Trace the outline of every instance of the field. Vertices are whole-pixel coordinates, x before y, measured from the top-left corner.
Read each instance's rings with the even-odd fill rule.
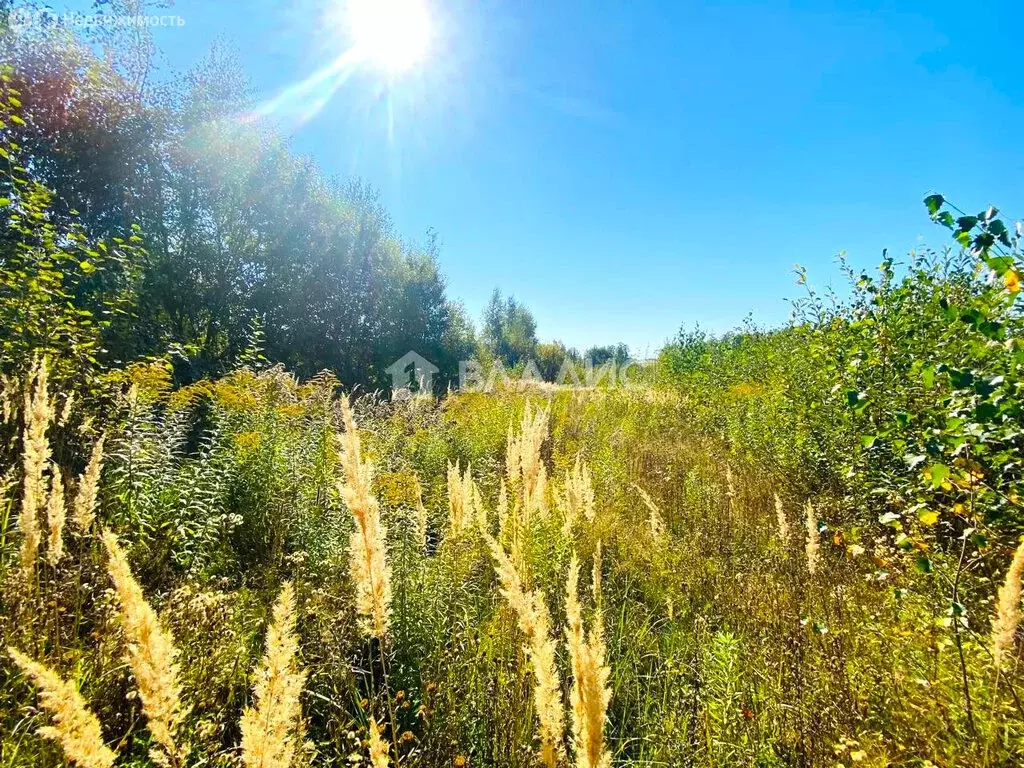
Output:
[[[419,244],[400,238],[377,195],[359,181],[340,185],[258,119],[237,63],[216,47],[186,75],[153,83],[151,30],[139,25],[72,30],[0,0],[0,768],[36,766],[527,768],[697,767],[992,768],[1024,764],[1024,669],[1020,628],[1024,549],[1024,319],[1021,310],[1024,228],[991,207],[970,216],[936,193],[926,196],[921,220],[946,248],[884,257],[876,270],[838,263],[846,285],[823,293],[802,268],[790,322],[714,335],[684,328],[642,365],[620,343],[580,350],[540,339],[526,304],[495,289],[478,326],[447,289],[436,231]],[[693,264],[720,296],[747,275],[724,257]],[[411,350],[427,359],[436,378],[402,389],[390,376]],[[647,251],[631,239],[607,281]],[[587,381],[595,366],[627,367],[630,377]],[[592,269],[585,246],[558,274]],[[137,12],[155,4],[104,0],[95,6]],[[459,381],[470,364],[487,391]],[[718,233],[725,207],[698,225]]]
[[[81,765],[205,765],[537,765],[1008,765],[1020,758],[1020,682],[1012,634],[993,646],[991,565],[1007,566],[998,553],[968,567],[944,562],[926,541],[907,549],[881,527],[858,527],[827,492],[815,495],[729,451],[704,431],[707,403],[658,385],[592,390],[514,388],[393,404],[368,395],[348,402],[328,375],[301,384],[279,368],[243,369],[216,381],[173,390],[161,365],[137,365],[121,373],[102,431],[88,410],[50,388],[40,362],[24,403],[8,388],[4,413],[8,463],[2,530],[4,577],[0,632],[14,662],[0,665],[2,765],[59,765],[63,755]],[[1015,583],[1000,608],[1015,623],[1021,556]],[[733,393],[732,417],[762,395]],[[952,611],[944,569],[961,578]],[[929,552],[937,565],[921,568],[920,552]]]

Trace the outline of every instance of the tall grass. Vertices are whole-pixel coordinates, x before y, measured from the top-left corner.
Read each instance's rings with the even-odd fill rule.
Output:
[[[0,468],[14,492],[0,501],[0,641],[17,649],[0,669],[0,766],[122,764],[287,766],[357,764],[419,766],[484,765],[607,768],[612,765],[777,766],[988,766],[1016,764],[1024,755],[1019,628],[1024,548],[994,525],[945,531],[924,546],[889,522],[868,527],[829,488],[810,494],[712,436],[692,432],[694,402],[656,390],[453,395],[438,403],[337,399],[329,381],[302,383],[278,370],[245,371],[176,392],[145,371],[129,371],[117,386],[131,393],[96,427],[82,425],[92,405],[83,397],[61,427],[39,367],[28,381],[29,404],[6,429],[19,438],[14,465]],[[958,549],[982,527],[990,542],[981,561],[961,562]],[[40,538],[27,562],[19,521],[33,508]],[[64,477],[77,476],[71,536],[62,523]],[[787,505],[803,510],[802,526],[787,514]],[[928,526],[928,510],[916,510],[915,525]]]
[[[362,458],[360,439],[350,406],[346,400],[341,399],[341,408],[344,430],[340,436],[343,477],[339,487],[340,493],[353,516],[357,528],[350,537],[350,568],[356,592],[356,607],[363,634],[382,638],[387,634],[391,611],[391,572],[385,552],[386,530],[381,522],[378,502],[372,492],[373,476],[373,464]]]
[[[155,612],[146,600],[132,573],[125,554],[113,533],[105,532],[102,538],[108,557],[108,570],[117,595],[120,621],[124,629],[127,646],[127,662],[133,673],[150,732],[159,746],[151,754],[151,758],[160,764],[181,765],[185,763],[186,751],[178,738],[178,731],[185,713],[181,700],[177,659],[179,653],[169,633],[162,628]]]
[[[519,628],[526,640],[525,647],[533,667],[534,706],[537,714],[541,761],[549,768],[554,768],[564,755],[563,729],[564,713],[561,695],[561,683],[556,663],[556,645],[553,637],[549,612],[542,593],[537,590],[527,591],[514,564],[497,541],[488,537],[487,543],[495,562],[502,593],[516,617]]]
[[[30,580],[35,570],[37,553],[42,539],[41,533],[40,514],[46,501],[45,474],[51,454],[47,433],[53,414],[48,391],[48,372],[47,361],[44,357],[33,368],[31,378],[31,388],[26,390],[24,397],[25,423],[23,437],[23,490],[19,525],[22,536],[20,551],[21,566],[26,581]]]
[[[247,768],[287,768],[293,763],[297,743],[303,732],[300,696],[306,676],[298,667],[297,659],[298,643],[295,627],[295,601],[293,586],[286,582],[274,607],[272,621],[267,633],[265,654],[254,685],[253,698],[254,704],[243,713],[240,724],[242,757]]]
[[[8,648],[9,654],[21,671],[32,680],[39,691],[41,703],[54,720],[54,725],[40,727],[37,732],[41,737],[59,742],[68,761],[82,768],[112,768],[116,757],[115,753],[104,744],[100,724],[97,718],[87,707],[83,698],[76,688],[47,667],[32,660],[13,648]]]

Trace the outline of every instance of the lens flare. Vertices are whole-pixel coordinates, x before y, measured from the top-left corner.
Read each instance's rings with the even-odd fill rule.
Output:
[[[270,117],[302,124],[319,114],[339,89],[359,73],[370,70],[376,73],[377,87],[388,103],[389,132],[391,136],[391,100],[393,92],[414,92],[421,78],[408,78],[409,83],[398,83],[417,65],[423,64],[432,46],[434,30],[425,0],[335,0],[328,8],[326,29],[330,30],[332,47],[335,51],[333,60],[300,82],[294,84],[240,117],[247,122]]]

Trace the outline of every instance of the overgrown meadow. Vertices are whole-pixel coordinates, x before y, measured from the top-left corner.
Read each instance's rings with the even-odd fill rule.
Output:
[[[61,390],[44,356],[4,386],[1,634],[10,656],[0,667],[2,765],[482,765],[1013,765],[1020,761],[1022,717],[1017,629],[1024,554],[1017,550],[1019,386],[1014,277],[983,279],[973,257],[947,254],[897,277],[883,264],[881,280],[864,276],[847,304],[807,301],[818,317],[783,331],[712,340],[689,336],[668,350],[647,381],[629,388],[516,387],[399,402],[345,393],[329,373],[302,383],[279,367],[250,365],[217,380],[176,388],[164,363],[141,363],[103,374],[86,399]]]
[[[317,183],[282,150],[267,173],[290,184],[278,199],[254,194],[286,187],[241,174],[222,174],[179,124],[220,75],[208,72],[177,113],[121,97],[127,81],[61,38],[17,54],[44,67],[0,69],[0,764],[7,766],[410,766],[578,766],[1013,766],[1024,761],[1020,610],[1024,557],[1024,412],[1020,236],[993,208],[971,216],[931,194],[925,208],[951,248],[884,259],[876,272],[843,268],[849,287],[836,297],[808,288],[784,329],[745,328],[720,338],[685,331],[625,387],[506,383],[491,392],[422,393],[397,401],[357,385],[380,382],[384,364],[420,342],[444,353],[448,372],[463,353],[519,369],[536,352],[548,377],[580,360],[559,344],[538,345],[528,309],[495,293],[482,342],[445,294],[432,254],[406,252],[371,203]],[[113,142],[132,162],[83,163],[96,113],[146,131]],[[62,180],[94,202],[79,211],[39,179]],[[39,71],[63,73],[50,91],[33,91]],[[304,241],[292,226],[301,213],[320,238]]]

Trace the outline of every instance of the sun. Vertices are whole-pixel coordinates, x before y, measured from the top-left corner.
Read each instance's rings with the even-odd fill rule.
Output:
[[[431,35],[430,18],[423,0],[349,0],[347,14],[348,27],[353,40],[353,52],[392,75],[400,74],[409,70],[426,57]]]

